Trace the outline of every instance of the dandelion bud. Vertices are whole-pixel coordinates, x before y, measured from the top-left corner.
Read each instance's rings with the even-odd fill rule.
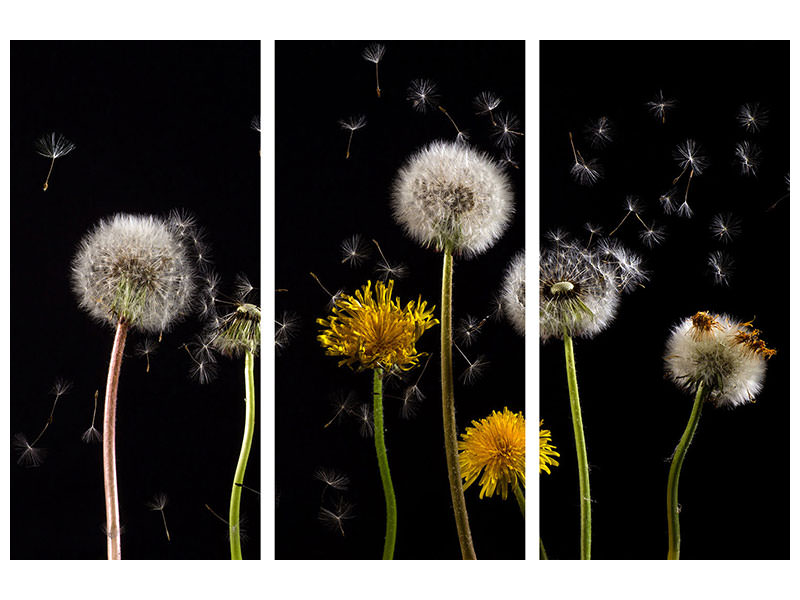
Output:
[[[775,354],[775,350],[769,349],[759,337],[759,330],[753,329],[750,322],[743,323],[733,320],[728,316],[705,312],[698,312],[693,316],[683,320],[675,326],[667,344],[665,359],[667,372],[676,385],[689,392],[695,392],[700,384],[710,391],[709,399],[717,406],[737,406],[753,400],[755,395],[760,391],[766,370],[766,360]]]
[[[99,222],[93,230],[82,239],[72,265],[72,283],[81,307],[96,319],[114,326],[121,320],[144,332],[161,332],[191,311],[195,286],[193,261],[175,225],[156,216],[144,215],[118,214]]]
[[[392,208],[394,217],[410,237],[425,246],[433,246],[438,250],[449,247],[468,256],[479,254],[491,247],[501,236],[509,224],[513,212],[511,187],[507,177],[500,166],[492,158],[464,144],[438,141],[431,144],[414,154],[399,171],[394,182]]]
[[[525,252],[521,251],[515,256],[507,268],[504,278],[500,298],[503,313],[512,325],[520,335],[525,335]]]

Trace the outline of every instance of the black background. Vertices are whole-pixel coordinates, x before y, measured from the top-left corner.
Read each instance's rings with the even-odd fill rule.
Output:
[[[291,310],[301,321],[295,338],[276,359],[276,457],[277,463],[276,554],[277,558],[380,558],[384,532],[384,502],[372,438],[360,438],[357,423],[351,419],[323,428],[334,412],[329,401],[338,392],[355,392],[360,403],[371,401],[371,372],[356,374],[325,355],[315,338],[329,298],[308,274],[313,271],[333,294],[340,288],[350,293],[374,277],[375,255],[358,269],[340,263],[339,242],[356,233],[378,241],[389,262],[407,264],[410,276],[395,283],[395,293],[404,303],[420,294],[431,304],[440,305],[441,254],[416,246],[393,220],[389,209],[390,187],[397,169],[412,152],[436,139],[454,140],[456,130],[440,112],[416,113],[405,95],[411,79],[428,78],[438,83],[442,103],[461,128],[469,130],[474,147],[500,156],[489,136],[490,120],[474,114],[471,99],[486,89],[505,98],[500,108],[518,114],[524,126],[524,44],[520,42],[389,42],[380,67],[382,98],[375,97],[375,67],[359,55],[368,42],[277,42],[276,49],[276,288],[276,314]],[[417,348],[434,354],[420,385],[427,397],[412,420],[400,418],[402,385],[385,391],[386,443],[398,504],[398,531],[395,559],[460,559],[448,487],[443,443],[438,346],[439,330],[437,326],[422,337]],[[485,354],[490,364],[484,376],[470,387],[456,383],[457,422],[460,433],[470,423],[506,406],[515,411],[524,410],[524,340],[504,321],[489,321],[467,356]],[[511,257],[524,247],[524,147],[520,142],[514,150],[520,169],[510,169],[517,213],[505,235],[487,253],[472,260],[454,260],[454,324],[466,315],[485,316]],[[477,483],[465,492],[475,546],[478,558],[522,558],[524,554],[524,522],[513,497],[480,499]],[[355,504],[355,518],[345,524],[345,535],[327,530],[317,517],[321,505],[330,506],[337,496],[313,478],[318,467],[334,468],[352,479],[344,498]],[[355,132],[349,161],[345,158],[348,133],[337,122],[359,113],[367,116],[368,126]],[[467,365],[454,353],[456,375]],[[411,384],[420,370],[410,372]]]
[[[78,307],[70,288],[70,263],[80,238],[101,218],[120,212],[165,214],[174,207],[190,210],[205,229],[223,291],[229,293],[236,273],[245,272],[257,287],[259,270],[259,138],[249,122],[259,112],[259,42],[13,42],[11,49],[11,434],[22,430],[32,442],[46,421],[53,400],[47,392],[57,376],[74,381],[74,389],[58,401],[54,421],[39,444],[50,451],[42,467],[27,469],[11,463],[11,557],[16,558],[105,558],[103,485],[100,445],[85,445],[79,437],[89,427],[95,389],[101,390],[96,425],[102,430],[102,403],[114,330],[91,321]],[[181,346],[201,330],[200,320],[192,317],[165,334],[147,374],[144,360],[133,352],[142,335],[129,334],[122,369],[118,400],[117,453],[123,558],[229,558],[227,527],[203,507],[206,503],[226,518],[232,478],[240,448],[244,419],[242,363],[220,358],[218,380],[204,387],[189,378],[190,358]],[[41,190],[50,161],[34,153],[34,140],[50,131],[62,132],[78,149],[56,160],[48,191]],[[245,490],[241,507],[249,540],[243,543],[244,558],[260,557],[259,497]],[[173,541],[167,543],[159,514],[144,506],[159,491],[170,497],[165,511]],[[259,489],[260,454],[257,429],[245,483]]]
[[[636,236],[641,227],[631,216],[616,235],[643,254],[651,276],[645,287],[623,298],[615,323],[591,340],[574,341],[589,460],[593,503],[593,559],[665,558],[667,550],[666,487],[669,459],[682,434],[691,411],[692,398],[664,378],[663,351],[672,324],[701,310],[724,312],[744,321],[756,317],[755,324],[777,354],[769,363],[764,387],[754,403],[731,410],[707,407],[685,461],[680,484],[682,559],[787,559],[789,550],[789,202],[786,198],[770,211],[766,210],[788,192],[784,177],[789,170],[788,42],[546,42],[541,44],[541,182],[541,231],[561,227],[586,240],[585,221],[603,225],[607,234],[623,218],[625,195],[636,194],[646,206],[644,218],[668,226],[668,239],[653,251],[643,247]],[[541,345],[541,414],[561,454],[561,466],[541,479],[540,530],[551,558],[577,558],[579,549],[578,481],[561,341],[555,340]],[[692,182],[688,201],[696,215],[691,219],[663,215],[657,200],[680,170],[671,155],[676,145],[691,137],[703,145],[711,166]],[[742,219],[742,235],[724,248],[737,262],[729,288],[714,285],[705,263],[710,250],[723,248],[707,230],[712,215],[729,210]],[[573,159],[567,132],[572,131],[583,157],[600,159],[607,176],[592,188],[580,187],[569,178]],[[592,150],[582,134],[587,121],[606,115],[617,127],[616,139],[605,151]],[[763,149],[763,162],[756,178],[742,177],[734,158],[735,144],[748,138]],[[740,105],[757,102],[770,110],[768,126],[750,135],[735,121]],[[678,103],[661,124],[644,106],[661,90]]]

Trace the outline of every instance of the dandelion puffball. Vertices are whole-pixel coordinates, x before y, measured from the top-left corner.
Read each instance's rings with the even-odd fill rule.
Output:
[[[97,320],[116,326],[120,319],[144,332],[161,332],[190,311],[195,287],[193,262],[182,240],[178,225],[172,221],[149,215],[117,214],[110,218],[102,220],[80,242],[78,251],[72,262],[72,283],[81,307]]]
[[[739,322],[724,314],[720,315],[706,312],[698,312],[693,316],[683,320],[675,326],[668,341],[664,359],[668,375],[680,388],[694,393],[700,384],[710,391],[709,399],[717,406],[738,406],[752,400],[761,389],[766,370],[766,360],[775,354],[759,337],[759,330],[753,329],[750,322]]]
[[[449,247],[454,251],[470,256],[484,252],[498,240],[509,225],[513,211],[513,195],[509,181],[499,164],[487,155],[464,144],[439,141],[432,143],[411,156],[397,174],[393,187],[392,210],[395,219],[412,239],[425,246],[433,246],[439,250]]]
[[[502,285],[500,297],[502,312],[520,335],[525,335],[525,252],[521,250],[512,260],[506,270]]]

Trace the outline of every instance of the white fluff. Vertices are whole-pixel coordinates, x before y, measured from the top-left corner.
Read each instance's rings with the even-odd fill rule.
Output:
[[[675,326],[667,343],[665,358],[667,372],[673,381],[682,389],[694,393],[700,384],[712,390],[709,400],[717,406],[738,406],[753,400],[761,389],[766,370],[766,359],[736,339],[738,334],[747,331],[747,325],[731,319],[728,315],[711,314],[716,323],[709,331],[696,328],[691,318],[684,319]]]
[[[500,298],[503,313],[520,335],[525,335],[525,289],[525,254],[524,250],[513,257],[505,273]]]
[[[455,251],[471,256],[484,252],[500,238],[509,224],[513,213],[513,194],[506,174],[492,158],[463,144],[438,141],[431,144],[414,154],[398,172],[393,187],[392,211],[395,219],[412,239],[425,246],[433,246],[440,250],[450,244]]]
[[[142,331],[155,333],[166,330],[170,324],[191,310],[192,298],[195,289],[193,264],[174,223],[149,215],[118,214],[108,219],[101,220],[90,233],[83,238],[72,264],[72,283],[81,307],[93,317],[114,327],[121,317]]]

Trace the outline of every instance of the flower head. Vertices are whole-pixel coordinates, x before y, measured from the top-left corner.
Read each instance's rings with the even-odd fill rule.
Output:
[[[502,311],[512,325],[520,335],[525,336],[525,252],[521,250],[512,260],[505,272],[500,296]]]
[[[513,195],[508,178],[499,165],[487,155],[461,143],[451,143],[439,141],[431,144],[414,154],[399,171],[394,182],[392,207],[395,220],[402,225],[408,235],[424,246],[433,246],[440,250],[448,246],[469,256],[482,253],[493,245],[502,235],[510,222],[513,211],[512,200]]]
[[[675,326],[667,343],[665,358],[667,372],[672,380],[681,388],[692,393],[702,384],[710,393],[709,400],[720,406],[737,406],[752,400],[761,389],[766,370],[766,360],[775,354],[775,350],[767,348],[765,342],[759,338],[760,331],[752,327],[752,322],[739,322],[727,316],[706,312],[699,312],[691,317],[683,320]]]
[[[509,485],[512,490],[521,485],[525,487],[525,420],[523,414],[511,412],[506,406],[501,414],[495,411],[487,418],[472,422],[472,427],[467,427],[466,432],[461,435],[462,439],[458,444],[460,452],[459,457],[462,476],[465,480],[465,490],[480,477],[479,485],[481,486],[480,498],[493,496],[498,490],[504,501],[507,497]]]
[[[373,289],[371,280],[353,295],[343,294],[337,298],[332,309],[333,315],[316,321],[324,327],[317,339],[326,350],[327,355],[344,357],[339,361],[340,366],[345,364],[357,370],[376,369],[408,371],[419,364],[419,358],[425,354],[417,351],[415,344],[424,332],[438,323],[433,317],[433,308],[426,309],[427,302],[419,300],[408,302],[404,308],[398,298],[392,299],[394,281],[390,280],[386,286],[382,281],[377,281]]]
[[[213,347],[221,352],[224,356],[235,357],[243,356],[248,352],[254,355],[258,355],[260,344],[261,308],[251,303],[242,302],[237,304],[234,310],[230,313],[221,317],[218,325],[210,341]]]
[[[72,261],[72,283],[81,307],[98,320],[115,326],[121,319],[144,332],[161,332],[191,311],[195,287],[193,262],[175,223],[150,215],[118,214],[102,221],[80,241],[78,252]]]
[[[542,429],[543,421],[540,421],[539,440],[540,444],[539,449],[539,473],[540,475],[543,471],[550,475],[549,465],[558,466],[559,464],[553,457],[560,457],[559,453],[555,451],[556,447],[551,444],[551,431]]]

